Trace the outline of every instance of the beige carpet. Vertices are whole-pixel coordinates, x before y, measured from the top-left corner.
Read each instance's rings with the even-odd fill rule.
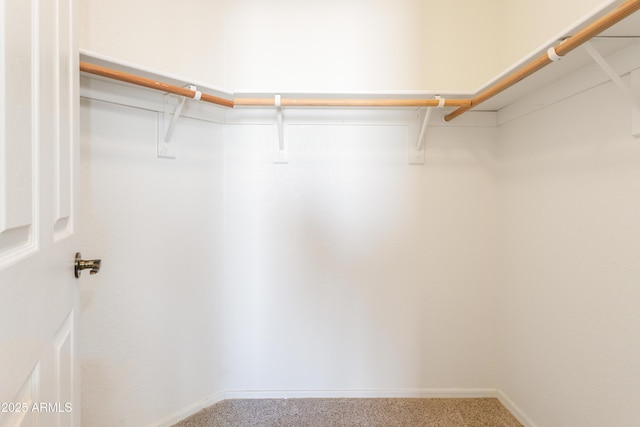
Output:
[[[297,426],[376,426],[383,427],[404,426],[455,427],[511,427],[522,426],[496,398],[464,398],[431,399],[421,398],[348,399],[248,399],[226,400],[207,408],[177,424],[173,427],[192,427]]]

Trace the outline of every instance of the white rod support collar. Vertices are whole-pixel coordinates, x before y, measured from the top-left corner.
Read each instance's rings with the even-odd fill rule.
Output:
[[[197,90],[197,86],[193,85],[188,85],[188,89],[193,91],[195,92],[193,97],[192,99],[196,101],[197,101],[201,100],[202,94],[201,92]]]
[[[556,51],[555,49],[556,48],[552,46],[547,50],[547,54],[550,60],[554,62],[556,62],[562,59],[562,56],[559,56]]]

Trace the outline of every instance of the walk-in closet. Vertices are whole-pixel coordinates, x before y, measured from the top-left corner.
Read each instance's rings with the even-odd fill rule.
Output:
[[[183,0],[5,0],[0,7],[0,77],[0,419],[0,426],[265,426],[310,425],[423,426],[630,427],[640,425],[640,16],[640,0],[372,0]]]

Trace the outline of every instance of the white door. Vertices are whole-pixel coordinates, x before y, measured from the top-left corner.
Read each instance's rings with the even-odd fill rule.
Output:
[[[74,176],[77,159],[78,64],[75,26],[77,21],[75,0],[0,0],[0,426],[80,426],[79,373],[77,356],[78,282],[74,277],[73,261],[76,249]]]

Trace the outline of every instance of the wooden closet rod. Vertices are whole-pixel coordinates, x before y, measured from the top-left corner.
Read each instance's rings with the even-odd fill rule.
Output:
[[[281,98],[281,105],[285,107],[434,107],[439,106],[439,99],[371,99],[309,98]],[[80,61],[80,70],[89,73],[149,88],[190,98],[194,98],[196,92],[187,88],[176,86],[116,70]],[[217,105],[233,108],[234,106],[259,107],[275,106],[275,98],[238,98],[233,101],[202,93],[200,99]],[[467,99],[444,99],[444,106],[453,107],[462,107],[470,105],[471,101]]]
[[[282,98],[280,104],[284,107],[435,107],[439,106],[439,99],[351,99],[329,98]],[[274,98],[236,98],[234,102],[236,106],[274,106]],[[445,99],[443,106],[452,107],[461,107],[470,105],[470,99]]]
[[[89,73],[149,88],[190,98],[196,97],[196,91],[181,87],[161,82],[124,72],[115,70],[81,61],[80,64],[80,70]],[[234,107],[234,101],[202,93],[200,100],[222,106],[230,107]]]
[[[592,23],[572,36],[563,41],[555,47],[555,52],[558,57],[562,57],[584,43],[622,20],[640,9],[640,0],[628,0],[611,12]],[[507,76],[472,99],[469,106],[463,106],[455,110],[444,117],[445,121],[449,121],[457,117],[490,98],[498,94],[544,67],[554,61],[550,57],[546,52],[522,68]]]

